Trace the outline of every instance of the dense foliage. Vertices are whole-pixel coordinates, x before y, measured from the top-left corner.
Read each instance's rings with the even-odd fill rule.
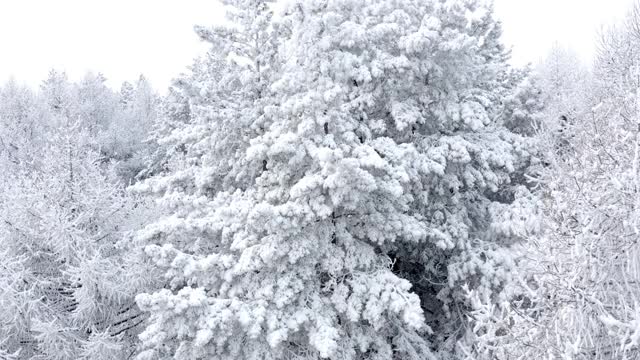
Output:
[[[432,359],[632,359],[640,353],[638,210],[640,151],[640,7],[631,12],[624,24],[603,33],[594,67],[587,68],[571,50],[556,45],[539,65],[522,69],[512,67],[490,2],[465,0],[293,0],[284,5],[262,0],[224,0],[227,21],[214,27],[196,26],[195,32],[211,49],[174,80],[164,97],[157,94],[144,76],[113,91],[102,74],[88,74],[76,83],[54,69],[36,91],[10,81],[0,88],[0,351],[0,359]]]

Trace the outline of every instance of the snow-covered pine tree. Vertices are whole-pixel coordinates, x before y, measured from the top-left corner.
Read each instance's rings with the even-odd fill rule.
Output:
[[[195,31],[202,40],[212,45],[212,50],[194,62],[187,73],[174,80],[161,105],[160,115],[152,133],[153,141],[161,145],[152,157],[147,170],[140,174],[140,178],[145,178],[155,173],[163,172],[174,166],[181,166],[175,160],[185,154],[186,148],[190,147],[189,158],[199,158],[209,152],[208,146],[215,146],[216,158],[210,161],[220,161],[210,171],[224,177],[231,167],[243,168],[243,164],[229,159],[231,157],[240,161],[249,144],[250,133],[260,132],[265,127],[254,120],[264,121],[263,109],[271,95],[268,87],[277,71],[277,28],[272,28],[272,12],[268,5],[272,1],[238,2],[226,2],[229,22],[235,24],[210,28],[196,26]],[[222,125],[225,129],[213,132],[210,128]],[[195,137],[193,132],[195,126],[199,127]],[[197,149],[192,145],[201,141]]]
[[[233,6],[233,26],[199,33],[218,47],[215,76],[190,86],[201,90],[187,95],[193,111],[191,120],[163,140],[169,144],[185,144],[168,171],[141,184],[138,189],[158,193],[169,214],[140,233],[142,240],[152,243],[146,251],[164,271],[170,288],[137,297],[138,304],[152,315],[143,339],[142,359],[320,359],[432,359],[453,357],[457,351],[475,351],[459,339],[475,340],[486,335],[471,314],[475,303],[496,304],[514,261],[511,247],[525,232],[515,228],[531,225],[524,216],[531,194],[510,179],[530,161],[526,142],[505,128],[505,105],[502,98],[515,91],[505,50],[499,42],[500,26],[492,17],[492,8],[473,1],[375,0],[293,1],[277,30],[285,40],[278,48],[267,4],[260,1],[226,1]]]
[[[507,93],[505,95],[503,100],[505,107],[505,125],[510,131],[532,137],[544,130],[544,115],[545,105],[542,94],[542,89],[538,79],[534,76],[529,68],[513,71],[511,77],[514,85],[506,86]]]
[[[213,102],[219,102],[221,98],[225,98],[230,90],[240,84],[237,80],[238,71],[227,73],[228,77],[224,78],[221,71],[225,63],[225,56],[230,56],[229,52],[219,52],[216,46],[216,51],[211,51],[195,60],[187,73],[183,73],[173,80],[167,94],[160,101],[157,111],[157,118],[152,125],[147,142],[153,150],[146,160],[146,165],[137,176],[138,179],[146,179],[155,174],[163,173],[173,166],[168,163],[175,162],[176,158],[183,154],[186,146],[185,141],[192,141],[171,135],[173,131],[179,131],[193,121],[206,121],[210,115],[206,113],[207,107],[213,107]],[[197,31],[207,35],[209,30],[199,27]],[[205,113],[198,114],[200,108],[204,108]],[[205,89],[212,86],[216,88]]]

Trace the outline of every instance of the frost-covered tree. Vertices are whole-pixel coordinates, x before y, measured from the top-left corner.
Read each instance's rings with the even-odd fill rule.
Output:
[[[638,137],[638,124],[626,121],[620,112],[623,107],[618,98],[612,98],[578,118],[576,125],[569,130],[571,137],[567,144],[573,149],[570,153],[562,152],[563,160],[555,162],[541,174],[541,191],[544,201],[544,236],[532,241],[526,257],[531,260],[521,266],[524,281],[518,301],[511,303],[517,309],[514,348],[509,351],[513,358],[558,358],[619,359],[636,357],[639,351],[635,339],[638,328],[636,299],[640,293],[638,274],[637,217],[637,188],[639,146]]]
[[[135,85],[126,82],[119,93],[112,91],[106,84],[106,78],[101,74],[87,73],[79,83],[70,82],[65,73],[52,70],[47,79],[41,86],[41,97],[48,106],[53,119],[59,119],[50,123],[51,128],[70,125],[65,122],[74,123],[88,131],[90,137],[96,141],[90,142],[94,149],[103,155],[102,160],[105,163],[113,161],[117,162],[117,172],[125,184],[129,184],[147,165],[147,160],[156,150],[155,143],[147,141],[155,124],[159,107],[159,96],[145,77],[141,75]]]
[[[135,89],[133,84],[128,81],[126,81],[122,83],[120,90],[120,96],[119,101],[121,105],[121,106],[125,107],[130,106],[135,102]]]
[[[639,65],[640,53],[637,48],[640,34],[640,6],[637,1],[623,23],[612,26],[602,31],[600,35],[594,68],[597,82],[596,95],[601,98],[624,97],[626,92],[631,88],[640,87],[640,80],[637,76],[635,70]]]
[[[571,48],[555,43],[552,47],[544,60],[538,64],[536,74],[538,79],[538,83],[543,90],[542,98],[545,104],[546,116],[545,128],[551,131],[561,132],[578,118],[582,116],[581,112],[587,105],[590,96],[591,74],[576,53]]]
[[[38,159],[33,152],[45,136],[46,128],[42,126],[45,122],[45,107],[30,89],[20,85],[13,79],[5,84],[0,90],[0,158],[4,161],[8,161],[13,163],[30,162]]]
[[[96,74],[89,72],[84,77],[74,88],[77,93],[78,103],[78,118],[86,129],[94,136],[96,136],[107,129],[113,121],[116,114],[118,100],[116,95],[106,84],[106,78],[100,73]]]
[[[231,8],[231,26],[209,30],[198,28],[198,33],[217,47],[204,76],[185,85],[184,98],[189,103],[190,119],[160,141],[176,150],[163,173],[139,185],[138,189],[158,194],[168,214],[140,233],[140,239],[152,244],[145,250],[165,273],[169,288],[137,297],[138,304],[150,314],[150,322],[141,337],[144,349],[140,359],[317,359],[451,359],[466,353],[492,358],[492,349],[472,345],[483,340],[487,328],[473,319],[476,304],[498,304],[515,262],[511,248],[523,235],[532,201],[528,191],[510,180],[530,162],[528,143],[505,127],[509,110],[504,98],[516,92],[507,53],[499,41],[500,25],[492,18],[492,8],[472,1],[393,1],[387,0],[293,1],[277,27],[266,2],[253,0],[225,1]]]
[[[148,141],[156,121],[159,104],[159,97],[147,79],[142,74],[134,85],[126,82],[122,85],[119,97],[119,103],[113,116],[108,123],[106,128],[99,134],[99,141],[100,149],[107,160],[113,160],[117,161],[118,172],[127,184],[133,181],[138,174],[147,167],[147,160],[155,151],[154,143]]]
[[[531,241],[527,256],[531,260],[521,265],[523,279],[520,296],[511,305],[517,309],[512,315],[513,343],[503,346],[507,355],[503,359],[526,358],[582,359],[632,359],[640,355],[639,336],[638,297],[640,293],[638,231],[638,196],[640,156],[640,84],[637,80],[640,73],[633,65],[639,58],[631,49],[637,49],[638,39],[635,24],[640,24],[640,11],[632,13],[626,23],[605,33],[593,71],[594,79],[582,92],[583,96],[568,99],[577,105],[573,125],[564,129],[566,146],[572,151],[559,151],[549,167],[542,171],[539,178],[546,226],[542,237]],[[567,98],[551,99],[560,102]]]
[[[594,80],[591,72],[573,50],[555,43],[552,47],[544,60],[539,63],[536,69],[534,80],[541,90],[540,98],[543,102],[544,108],[540,113],[544,115],[540,119],[537,136],[539,151],[544,154],[546,164],[561,161],[572,153],[571,137],[574,132],[574,127],[579,126],[581,119],[588,116],[588,112],[594,101]]]
[[[11,134],[12,141],[26,139],[24,150],[33,161],[3,162],[11,167],[4,168],[0,184],[0,285],[0,353],[2,357],[24,359],[121,359],[129,357],[135,349],[140,322],[145,318],[132,300],[135,294],[146,289],[153,279],[153,269],[140,260],[138,248],[125,236],[129,230],[139,227],[147,213],[143,200],[125,192],[115,173],[113,165],[101,163],[93,138],[73,108],[65,108],[77,104],[69,94],[69,83],[56,73],[42,86],[41,100],[46,104],[43,118],[36,125],[36,133],[47,134],[36,141],[31,141],[28,135],[18,131]],[[20,113],[19,107],[8,113]],[[10,155],[0,151],[0,158]]]
[[[40,87],[40,97],[45,104],[50,115],[49,120],[50,127],[59,127],[70,126],[70,124],[78,120],[78,98],[73,85],[69,80],[65,72],[61,72],[51,69],[46,80],[44,80]]]

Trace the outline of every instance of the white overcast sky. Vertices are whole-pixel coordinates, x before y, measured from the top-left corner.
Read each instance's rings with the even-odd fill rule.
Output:
[[[158,89],[165,89],[171,78],[183,70],[204,48],[192,31],[194,24],[209,24],[217,22],[223,17],[221,6],[213,0],[0,0],[0,81],[13,76],[20,82],[35,86],[44,78],[50,68],[65,70],[72,79],[78,79],[88,70],[103,73],[109,80],[109,84],[117,88],[123,80],[135,80],[143,72]],[[504,41],[513,47],[514,63],[521,64],[538,61],[555,41],[573,47],[587,62],[594,50],[594,38],[599,27],[622,17],[633,0],[495,0],[496,15],[504,24]]]

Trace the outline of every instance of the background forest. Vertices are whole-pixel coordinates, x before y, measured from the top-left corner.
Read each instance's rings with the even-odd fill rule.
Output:
[[[640,6],[630,9],[625,21],[601,32],[596,60],[588,67],[569,49],[556,45],[541,63],[520,69],[511,65],[509,49],[501,43],[502,30],[488,2],[464,0],[294,0],[276,11],[269,0],[225,0],[228,21],[224,25],[195,27],[195,32],[211,49],[177,77],[163,96],[143,76],[113,91],[102,74],[90,74],[72,83],[63,72],[52,70],[37,90],[9,80],[0,91],[0,359],[346,359],[350,360],[425,359],[637,359],[640,352]]]

